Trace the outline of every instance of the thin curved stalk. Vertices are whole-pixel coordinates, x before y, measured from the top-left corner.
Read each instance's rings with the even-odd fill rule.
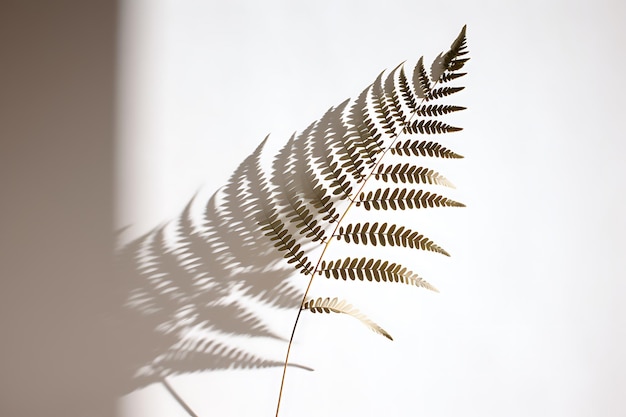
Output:
[[[301,307],[306,300],[313,281],[325,254],[332,240],[332,236],[335,235],[341,223],[356,201],[356,198],[350,198],[348,205],[339,219],[336,223],[330,239],[327,240],[314,268],[311,274],[311,277],[304,293],[301,303]],[[279,417],[279,413],[282,397],[289,358],[297,326],[302,312],[302,307],[298,310],[289,341],[284,364],[275,416]],[[353,195],[357,196],[361,193],[370,179],[374,174],[387,153],[395,144],[401,135],[394,133],[392,142],[384,149],[382,154],[378,159],[356,193]],[[411,114],[406,123],[407,124],[412,120],[417,113],[414,110]],[[422,98],[419,105],[423,104],[426,99]],[[433,87],[439,83],[439,80],[433,83]]]

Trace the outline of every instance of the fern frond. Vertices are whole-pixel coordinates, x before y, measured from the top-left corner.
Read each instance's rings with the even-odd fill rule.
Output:
[[[446,105],[438,104],[440,105],[430,104],[425,104],[416,108],[415,112],[417,116],[438,116],[451,113],[453,112],[465,110],[465,107],[450,105]]]
[[[348,131],[341,119],[341,117],[349,101],[350,100],[346,100],[336,108],[333,113],[334,117],[329,117],[327,125],[324,134],[324,142],[329,149],[334,149],[343,169],[354,177],[357,183],[361,182],[364,178],[363,172],[364,170],[364,162],[360,157],[358,146],[353,140],[349,140]]]
[[[462,68],[469,58],[458,58],[467,54],[466,31],[466,26],[464,26],[459,34],[452,44],[449,50],[445,53],[441,53],[436,57],[431,66],[431,79],[434,83],[438,81],[443,82],[445,74],[455,72]]]
[[[428,289],[437,292],[438,290],[415,273],[411,271],[399,264],[393,263],[386,261],[364,258],[348,258],[327,262],[323,260],[318,271],[319,274],[331,278],[347,280],[347,279],[364,281],[364,280],[380,282],[398,282]]]
[[[466,87],[454,87],[444,86],[446,87],[441,87],[434,89],[430,91],[430,98],[433,99],[437,99],[451,95],[461,91]]]
[[[399,210],[428,207],[460,207],[464,204],[424,190],[388,187],[389,183],[426,184],[453,187],[447,179],[433,170],[407,163],[382,165],[380,159],[390,145],[392,155],[433,157],[457,159],[463,157],[433,141],[413,140],[397,141],[399,133],[435,135],[462,130],[438,120],[466,108],[437,102],[464,89],[452,83],[466,74],[461,72],[468,60],[464,28],[446,53],[439,54],[427,72],[422,57],[412,69],[401,64],[391,71],[382,73],[352,101],[347,100],[328,111],[299,134],[294,134],[273,158],[270,173],[262,156],[265,141],[238,167],[225,186],[211,197],[196,222],[189,204],[178,219],[155,229],[120,249],[122,280],[128,291],[119,314],[128,336],[131,363],[141,371],[135,374],[146,381],[179,373],[238,367],[290,366],[289,351],[293,341],[291,336],[284,361],[275,361],[258,355],[247,346],[233,344],[240,338],[244,345],[249,338],[280,339],[261,315],[265,307],[298,308],[314,312],[341,313],[354,316],[374,331],[391,339],[388,333],[346,302],[328,298],[306,299],[312,280],[307,287],[292,284],[293,267],[313,280],[313,272],[335,279],[401,283],[437,291],[419,276],[398,263],[362,257],[349,257],[327,262],[324,258],[333,237],[348,243],[409,248],[449,255],[445,250],[421,234],[404,226],[383,223],[379,215],[369,222],[345,224],[354,205],[370,210]],[[387,182],[382,188],[372,187],[370,179]],[[311,242],[324,242],[323,250],[317,252]],[[319,255],[313,263],[308,258]]]
[[[321,221],[327,221],[331,223],[335,222],[340,217],[336,210],[332,196],[328,194],[324,186],[320,183],[318,178],[316,178],[312,170],[307,170],[304,175],[304,178],[312,178],[310,182],[312,186],[311,193],[306,195],[309,196],[309,202],[317,209],[319,213],[324,215]]]
[[[324,201],[325,192],[323,187],[316,188],[315,178],[307,178],[306,173],[307,166],[298,155],[296,146],[304,142],[296,143],[294,134],[279,153],[273,163],[273,181],[276,186],[275,201],[275,207],[282,206],[279,210],[290,222],[295,223],[299,233],[315,241],[325,241],[325,230],[318,222],[328,220],[332,217],[325,214],[330,208],[326,211]]]
[[[384,132],[389,136],[394,137],[396,134],[396,128],[393,116],[389,108],[382,84],[382,78],[384,71],[378,76],[372,86],[372,92],[371,96],[372,98],[374,111],[378,121]]]
[[[367,222],[363,223],[349,224],[345,227],[341,226],[333,236],[340,240],[342,239],[348,243],[354,242],[356,244],[368,244],[385,246],[386,245],[412,248],[434,252],[449,256],[449,253],[426,237],[425,236],[403,226],[399,227],[393,223],[388,229],[388,223],[384,223],[380,226],[378,222],[371,224]]]
[[[340,195],[345,198],[349,196],[352,190],[352,185],[347,172],[344,168],[347,161],[344,160],[341,165],[335,159],[334,147],[328,145],[326,137],[328,127],[339,119],[341,112],[347,103],[345,102],[338,108],[330,108],[319,121],[313,124],[309,131],[305,140],[310,144],[312,156],[320,169],[320,174],[324,176],[324,180],[328,181],[333,194],[336,196]]]
[[[377,324],[371,320],[357,309],[343,300],[326,298],[322,299],[321,297],[316,299],[310,299],[304,302],[302,306],[302,310],[308,310],[314,313],[342,313],[353,317],[359,320],[370,329],[375,332],[382,335],[390,340],[393,340],[390,334]]]
[[[377,160],[377,155],[383,152],[381,134],[376,127],[369,114],[369,110],[367,106],[367,99],[371,86],[363,90],[350,109],[347,116],[347,122],[349,127],[349,131],[354,137],[355,143],[359,149],[360,153],[370,168],[374,166]]]
[[[319,214],[324,215],[321,221],[328,221],[332,223],[337,220],[338,216],[332,197],[329,193],[319,177],[315,173],[312,168],[306,168],[303,173],[302,170],[297,171],[295,175],[298,181],[301,186],[302,196],[317,210]]]
[[[384,92],[387,98],[389,105],[391,114],[400,128],[407,124],[408,118],[405,114],[402,108],[401,101],[395,83],[397,76],[398,69],[399,69],[404,65],[401,64],[388,74],[385,80],[384,87]]]
[[[374,177],[385,182],[392,181],[395,183],[417,183],[441,185],[446,187],[455,188],[453,184],[442,175],[435,171],[424,167],[419,167],[406,163],[386,166],[383,164],[379,165],[378,170]]]
[[[438,134],[454,132],[463,130],[462,128],[449,125],[440,121],[434,120],[426,120],[423,119],[419,120],[414,121],[403,129],[403,132],[409,134]]]
[[[398,141],[395,146],[390,149],[391,154],[402,156],[424,156],[444,158],[460,159],[464,157],[444,147],[440,144],[432,141],[415,141],[407,140],[405,141]]]
[[[411,113],[415,112],[418,107],[418,98],[413,92],[409,84],[409,81],[404,70],[404,66],[402,66],[400,70],[399,79],[399,88],[405,104],[408,108]]]
[[[430,98],[430,94],[432,87],[431,82],[429,78],[423,63],[423,57],[420,57],[413,71],[413,75],[412,79],[416,94],[418,98],[428,101]]]
[[[326,239],[324,230],[320,224],[318,224],[318,220],[314,219],[314,216],[302,201],[295,201],[292,206],[292,210],[288,216],[291,217],[291,221],[296,223],[295,226],[299,231],[302,234],[307,238],[311,238],[313,242],[320,241],[324,242]]]
[[[385,189],[379,189],[365,193],[361,193],[356,203],[357,206],[363,205],[366,210],[385,210],[389,209],[394,210],[398,209],[402,210],[406,209],[434,207],[465,207],[465,205],[437,194],[428,192],[423,192],[423,190],[405,189],[391,189],[387,188]]]
[[[353,188],[349,180],[343,170],[339,167],[337,162],[333,162],[320,171],[322,175],[325,175],[324,179],[330,182],[329,186],[333,189],[333,195],[340,195],[344,198],[348,198],[351,194]]]
[[[284,256],[289,264],[295,264],[296,269],[301,269],[301,272],[306,275],[310,273],[311,264],[301,247],[302,246],[289,232],[284,223],[279,219],[277,214],[274,212],[265,215],[265,220],[260,221],[260,225],[263,226],[261,230],[265,231],[270,240],[275,242],[274,245],[278,251],[286,251]]]
[[[439,80],[440,83],[445,83],[464,76],[468,74],[466,73],[446,72],[444,72],[441,76]],[[467,61],[469,59],[464,59],[463,62]]]

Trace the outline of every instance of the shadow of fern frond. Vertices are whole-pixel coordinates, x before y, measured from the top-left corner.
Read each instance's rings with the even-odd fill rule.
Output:
[[[303,290],[288,280],[294,274],[260,228],[258,218],[271,206],[273,198],[264,184],[259,161],[263,143],[254,153],[241,164],[227,184],[210,198],[200,216],[193,216],[192,207],[198,203],[193,198],[177,219],[152,231],[122,247],[118,252],[118,269],[121,287],[127,295],[118,320],[128,342],[132,377],[124,391],[129,391],[171,375],[217,369],[283,366],[282,361],[262,357],[249,350],[245,342],[236,343],[241,338],[262,338],[285,342],[255,309],[256,304],[285,309],[299,307]]]

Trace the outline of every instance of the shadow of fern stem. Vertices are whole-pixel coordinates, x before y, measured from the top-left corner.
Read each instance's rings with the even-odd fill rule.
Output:
[[[418,70],[414,76],[415,86],[418,91],[417,97],[421,99],[419,103],[413,101],[410,115],[407,119],[402,112],[398,97],[395,91],[393,97],[385,97],[385,90],[388,85],[381,85],[382,73],[378,76],[373,86],[376,110],[386,119],[384,127],[391,140],[389,144],[382,149],[378,158],[369,168],[369,173],[363,177],[357,192],[347,198],[348,204],[336,222],[330,239],[326,240],[323,248],[311,273],[311,277],[302,298],[301,307],[296,316],[286,352],[276,410],[276,417],[278,417],[285,383],[287,367],[296,330],[313,281],[332,240],[346,216],[357,200],[357,196],[361,194],[371,178],[375,176],[382,160],[398,141],[401,133],[425,133],[442,133],[461,129],[442,124],[438,125],[434,128],[429,123],[425,125],[415,122],[413,128],[410,123],[415,116],[424,111],[422,105],[427,101],[445,96],[463,89],[446,87],[438,89],[433,88],[438,84],[459,77],[465,74],[453,74],[456,70],[460,69],[468,58],[457,58],[467,52],[460,52],[465,48],[465,25],[447,53],[438,55],[431,67],[432,84],[424,69],[421,57],[417,66]],[[388,129],[395,124],[393,118],[397,118],[404,127],[397,132],[394,128]],[[404,65],[401,64],[392,71],[385,84],[389,83],[396,71]],[[392,110],[386,109],[385,99],[391,100]],[[403,72],[401,82],[407,83],[406,79]]]
[[[187,413],[192,417],[199,417],[190,407],[179,395],[173,387],[172,387],[164,376],[161,381],[162,384],[170,394]]]

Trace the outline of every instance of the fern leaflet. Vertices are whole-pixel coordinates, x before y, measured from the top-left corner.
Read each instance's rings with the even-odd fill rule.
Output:
[[[424,156],[444,158],[459,159],[463,158],[463,156],[452,151],[444,147],[440,144],[432,141],[417,141],[407,140],[405,141],[398,141],[395,146],[390,149],[391,154],[396,154],[400,156]]]
[[[389,210],[406,209],[436,207],[465,207],[465,205],[437,194],[420,190],[402,188],[402,189],[397,188],[393,189],[387,188],[360,194],[359,199],[356,203],[358,206],[362,204],[366,210]]]
[[[398,282],[428,289],[433,291],[438,292],[436,288],[411,271],[399,264],[393,263],[386,261],[363,258],[348,258],[328,262],[323,261],[318,271],[319,275],[324,274],[327,278],[359,280],[364,281],[364,280],[380,282]]]
[[[341,313],[349,315],[359,320],[373,331],[384,336],[390,340],[393,340],[390,334],[350,304],[349,304],[344,300],[339,301],[337,297],[332,299],[328,298],[309,299],[302,304],[302,309],[311,311],[313,313]]]
[[[381,164],[378,168],[378,172],[374,176],[377,180],[381,180],[385,182],[391,181],[395,183],[416,183],[442,185],[447,187],[454,188],[454,185],[442,175],[435,171],[424,167],[419,167],[407,163],[387,166]]]
[[[449,253],[439,246],[423,235],[410,229],[393,224],[388,228],[387,222],[381,225],[377,222],[371,224],[367,222],[363,223],[349,224],[345,227],[339,227],[338,232],[334,235],[338,240],[342,239],[348,243],[377,245],[386,246],[384,245],[412,248],[434,252],[449,256]]]

